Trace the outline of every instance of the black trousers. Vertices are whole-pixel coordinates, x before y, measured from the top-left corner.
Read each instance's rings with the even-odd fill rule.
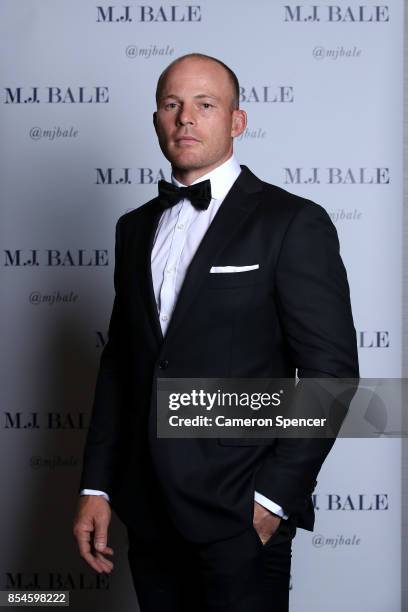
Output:
[[[288,607],[292,540],[296,532],[296,526],[290,518],[286,521],[282,519],[277,530],[264,546],[253,527],[246,529],[238,535],[227,539],[206,544],[188,543],[164,520],[165,528],[158,530],[157,539],[147,538],[128,529],[129,544],[128,557],[141,612],[288,612]]]

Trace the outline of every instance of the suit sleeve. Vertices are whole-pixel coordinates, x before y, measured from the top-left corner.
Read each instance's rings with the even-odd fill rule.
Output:
[[[115,263],[114,278],[115,294],[108,332],[108,338],[101,355],[96,383],[91,419],[84,450],[80,489],[94,489],[104,491],[109,495],[111,491],[121,432],[121,421],[120,416],[123,403],[123,369],[121,361],[123,360],[123,333],[121,323],[121,316],[120,297],[118,293],[118,280],[120,265],[121,249],[120,228],[121,218],[116,225],[115,242]]]
[[[300,380],[318,378],[359,378],[356,336],[351,309],[347,276],[340,254],[337,232],[326,211],[318,205],[308,202],[295,216],[286,232],[277,263],[275,282],[278,310],[284,338],[291,360],[297,369]],[[316,477],[336,438],[279,438],[256,474],[255,489],[278,504],[290,515],[303,510],[316,484]]]

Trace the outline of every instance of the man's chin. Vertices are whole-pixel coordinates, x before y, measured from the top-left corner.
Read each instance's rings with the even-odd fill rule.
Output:
[[[199,169],[207,165],[205,161],[199,158],[195,155],[173,155],[167,157],[168,161],[171,163],[172,167],[182,170],[190,170]]]

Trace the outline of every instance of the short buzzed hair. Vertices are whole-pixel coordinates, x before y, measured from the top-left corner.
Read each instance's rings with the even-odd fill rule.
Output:
[[[213,61],[223,67],[226,72],[231,84],[233,92],[232,103],[232,109],[239,109],[239,103],[240,91],[238,78],[234,72],[222,61],[214,57],[200,53],[189,53],[177,58],[166,67],[159,77],[156,89],[156,104],[158,105],[159,101],[159,97],[166,77],[171,68],[185,59],[196,58]]]

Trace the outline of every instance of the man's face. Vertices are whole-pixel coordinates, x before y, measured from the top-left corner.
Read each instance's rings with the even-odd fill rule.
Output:
[[[226,161],[232,155],[232,138],[240,134],[245,129],[246,121],[245,111],[232,109],[233,87],[224,68],[215,62],[199,58],[189,58],[179,62],[169,70],[159,94],[157,111],[154,115],[154,124],[162,152],[170,162],[177,177],[192,181]]]

